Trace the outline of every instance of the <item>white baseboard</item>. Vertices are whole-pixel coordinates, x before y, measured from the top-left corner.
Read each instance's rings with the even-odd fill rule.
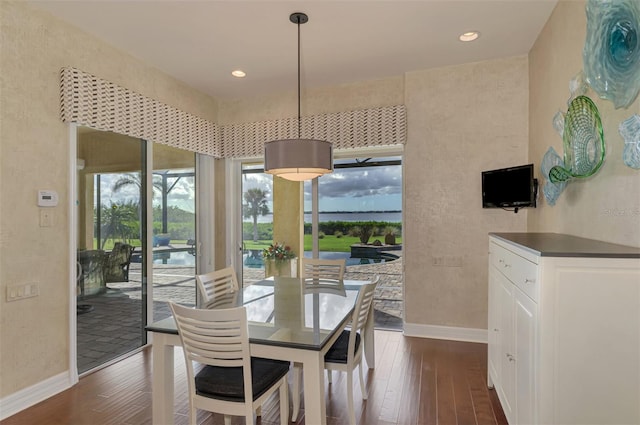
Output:
[[[3,420],[25,409],[38,403],[71,387],[70,376],[68,372],[63,372],[31,386],[18,391],[5,397],[0,400],[0,420]]]
[[[411,323],[404,323],[404,335],[407,336],[460,341],[482,343],[487,343],[488,339],[487,329],[466,328],[419,324]]]

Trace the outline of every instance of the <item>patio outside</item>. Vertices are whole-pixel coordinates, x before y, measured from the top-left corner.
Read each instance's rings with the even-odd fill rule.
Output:
[[[142,323],[141,282],[140,263],[131,263],[128,282],[109,283],[106,293],[84,299],[82,303],[89,304],[92,308],[89,312],[77,315],[78,339],[78,369],[81,373],[99,366],[127,352],[139,347],[140,338],[144,331]],[[402,330],[402,257],[399,250],[393,252],[400,257],[392,262],[347,266],[344,279],[361,280],[371,280],[376,273],[380,278],[374,301],[374,318],[376,328]],[[171,315],[167,302],[171,301],[190,306],[195,306],[195,268],[190,266],[167,264],[153,264],[154,282],[154,321],[163,319]],[[251,283],[264,279],[264,269],[244,268],[244,280]]]

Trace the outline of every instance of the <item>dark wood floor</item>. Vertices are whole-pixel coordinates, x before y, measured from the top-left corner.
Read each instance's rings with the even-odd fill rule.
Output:
[[[488,390],[486,384],[486,344],[479,344],[406,337],[396,331],[376,331],[376,369],[369,371],[366,379],[370,399],[362,402],[357,377],[354,381],[356,416],[361,425],[458,424],[463,425],[508,424],[493,390]],[[122,361],[82,378],[76,386],[41,403],[2,421],[1,425],[30,424],[46,425],[51,424],[97,425],[102,424],[151,424],[151,354],[149,348]],[[326,387],[328,425],[347,424],[345,375],[334,372],[332,385]],[[187,424],[187,398],[183,356],[176,350],[176,424]],[[279,424],[278,401],[274,398],[264,406],[261,424]],[[199,412],[198,424],[223,424],[222,415]],[[244,424],[244,419],[235,417],[232,424]],[[316,425],[306,424],[303,417],[296,424],[303,425]]]

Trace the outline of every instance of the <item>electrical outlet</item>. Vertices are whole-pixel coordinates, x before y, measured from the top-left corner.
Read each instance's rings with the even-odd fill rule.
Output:
[[[448,256],[450,257],[445,257],[444,261],[444,265],[448,267],[462,267],[462,257],[458,256]]]
[[[27,283],[29,284],[9,286],[7,287],[6,300],[7,302],[14,301],[26,298],[34,297],[39,295],[39,288],[37,283]]]

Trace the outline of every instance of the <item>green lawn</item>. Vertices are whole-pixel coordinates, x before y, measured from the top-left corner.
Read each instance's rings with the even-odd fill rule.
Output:
[[[360,242],[358,237],[348,236],[343,236],[339,238],[332,235],[325,235],[320,241],[320,251],[337,252],[350,252],[350,246]],[[273,242],[270,240],[260,240],[256,242],[249,240],[245,240],[244,245],[246,249],[256,249],[261,250],[268,247]],[[312,251],[312,242],[311,235],[304,235],[304,251]],[[369,239],[369,243],[373,243],[377,239],[384,243],[384,236],[373,236]],[[109,250],[113,248],[114,241],[109,239],[105,245],[104,249]],[[129,240],[130,244],[137,247],[141,245],[139,240]],[[185,244],[187,240],[170,240],[174,244]],[[403,239],[399,236],[396,236],[396,243],[401,244]],[[94,238],[94,244],[96,243]]]

